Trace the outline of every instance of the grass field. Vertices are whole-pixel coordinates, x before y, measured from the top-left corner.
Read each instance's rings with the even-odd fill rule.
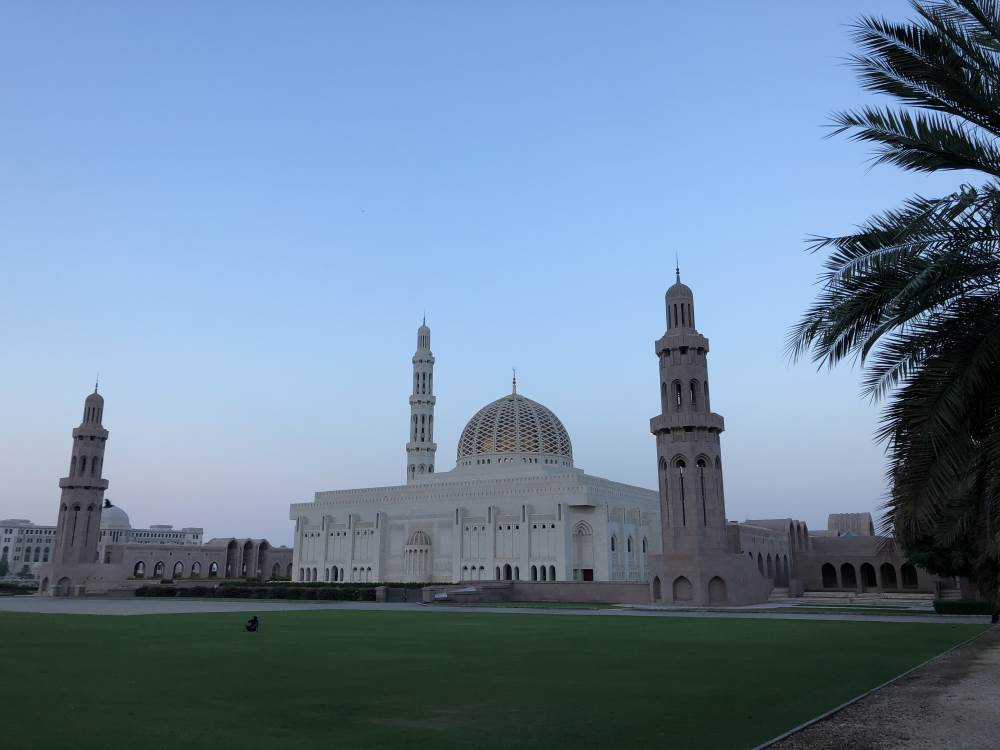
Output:
[[[0,643],[4,644],[0,706],[8,747],[98,749],[113,747],[295,750],[299,748],[521,748],[606,747],[748,748],[818,714],[983,630],[977,625],[780,621],[497,614],[326,611],[266,613],[259,634],[242,633],[243,615],[215,614],[114,617],[0,613]]]

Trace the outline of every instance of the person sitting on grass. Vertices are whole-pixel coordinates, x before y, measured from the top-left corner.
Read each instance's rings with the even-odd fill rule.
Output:
[[[258,618],[255,614],[246,624],[245,629],[248,632],[257,632],[259,627],[259,622]]]

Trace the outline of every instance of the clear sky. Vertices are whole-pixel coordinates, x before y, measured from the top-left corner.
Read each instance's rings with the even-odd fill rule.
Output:
[[[54,523],[59,479],[68,470],[70,435],[98,371],[106,404],[108,497],[131,513],[133,524],[203,525],[208,535],[266,536],[279,544],[292,540],[287,507],[319,490],[398,483],[403,480],[411,356],[423,311],[432,328],[436,365],[438,469],[452,468],[459,431],[477,408],[509,391],[511,366],[518,367],[519,391],[556,411],[572,436],[576,465],[598,476],[655,487],[655,447],[647,422],[660,408],[653,341],[664,332],[663,293],[673,279],[674,253],[695,296],[699,329],[709,337],[713,408],[727,418],[723,444],[729,518],[796,516],[821,529],[829,512],[874,510],[883,494],[883,450],[871,440],[877,412],[858,395],[858,371],[817,372],[812,364],[789,365],[784,353],[785,333],[811,299],[819,259],[803,252],[808,234],[839,233],[914,192],[945,193],[960,179],[924,178],[866,165],[867,147],[824,137],[830,111],[869,102],[843,61],[852,48],[848,24],[861,13],[909,16],[905,1],[750,2],[504,2],[350,2],[4,3],[0,8],[0,370],[5,429],[0,430],[0,516]]]

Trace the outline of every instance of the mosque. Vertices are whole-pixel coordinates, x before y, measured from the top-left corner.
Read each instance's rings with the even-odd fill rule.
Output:
[[[832,514],[828,531],[811,532],[804,522],[789,518],[733,522],[726,519],[721,442],[724,418],[711,410],[708,365],[709,340],[696,329],[693,291],[680,281],[680,272],[666,294],[666,332],[656,343],[660,412],[649,421],[656,448],[657,491],[594,476],[575,466],[571,438],[559,418],[545,406],[513,389],[477,411],[461,431],[454,469],[438,472],[434,436],[434,359],[427,321],[417,329],[404,485],[316,492],[313,501],[290,504],[289,519],[295,522],[293,577],[300,581],[377,581],[461,584],[473,590],[478,582],[531,583],[530,592],[580,601],[584,591],[604,586],[605,598],[635,601],[730,605],[763,602],[773,595],[828,589],[851,592],[937,591],[948,584],[909,564],[891,540],[876,537],[870,514]]]

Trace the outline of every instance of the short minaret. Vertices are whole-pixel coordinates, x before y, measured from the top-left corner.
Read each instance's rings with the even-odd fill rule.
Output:
[[[430,348],[431,333],[425,318],[418,330],[416,351],[412,358],[413,368],[413,378],[412,393],[409,400],[411,411],[409,437],[406,447],[407,455],[406,475],[408,483],[425,474],[434,473],[436,445],[433,441],[433,421],[434,407],[436,400],[433,394],[433,375],[434,357]]]
[[[666,293],[667,331],[654,345],[659,361],[661,414],[651,420],[650,428],[656,439],[664,555],[724,551],[726,547],[726,520],[722,476],[720,435],[724,428],[724,418],[710,411],[707,357],[710,342],[695,329],[695,310],[692,290],[680,282],[679,267],[676,272],[676,282]]]
[[[101,511],[104,493],[108,486],[108,481],[102,477],[106,442],[109,434],[102,424],[104,401],[96,389],[85,399],[82,423],[72,431],[73,442],[68,475],[59,481],[61,492],[51,572],[51,582],[54,587],[61,582],[62,594],[78,593],[84,581],[78,580],[78,566],[97,563]]]

